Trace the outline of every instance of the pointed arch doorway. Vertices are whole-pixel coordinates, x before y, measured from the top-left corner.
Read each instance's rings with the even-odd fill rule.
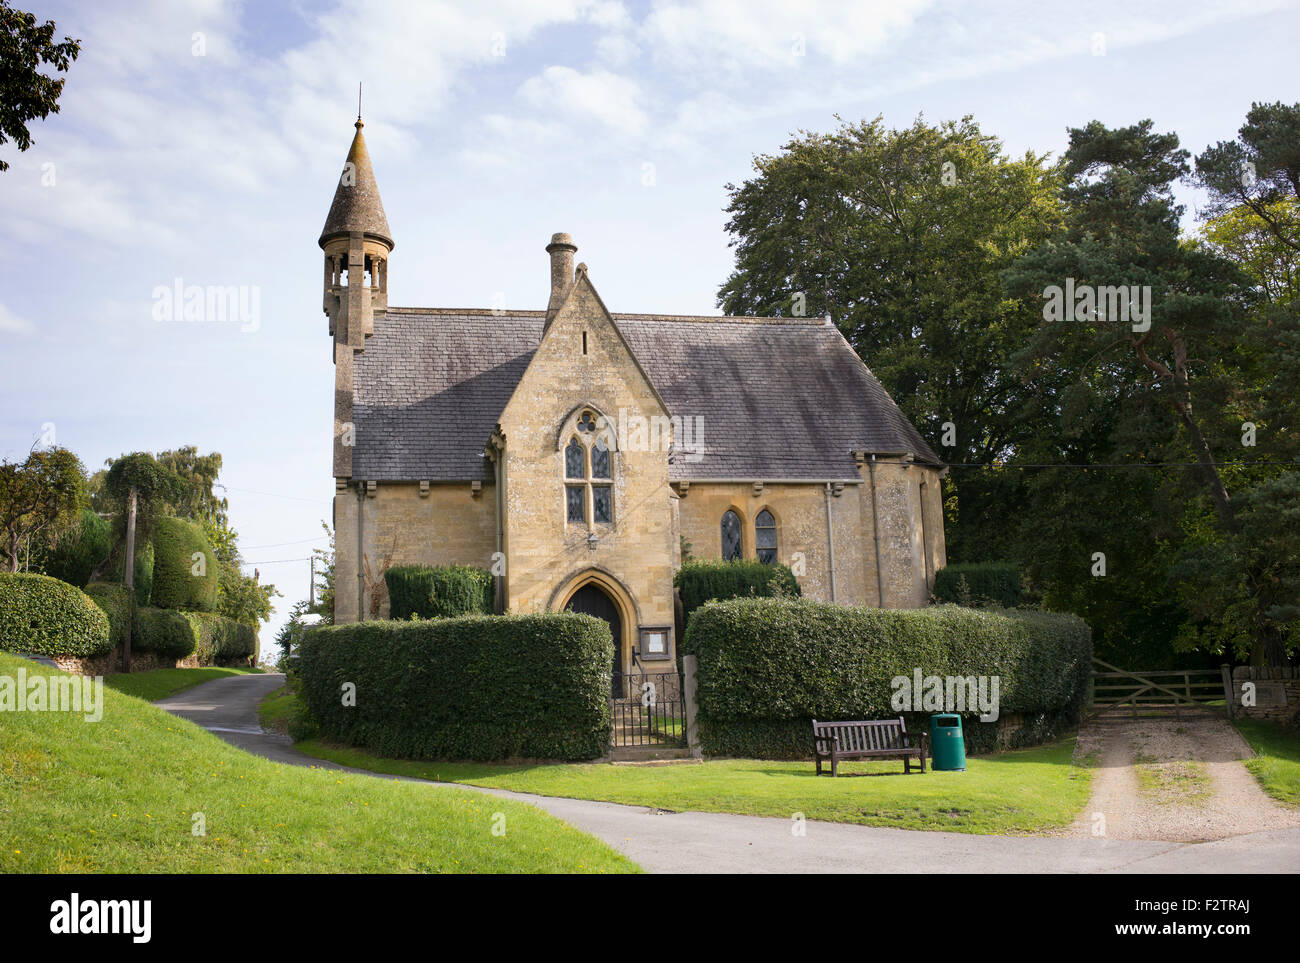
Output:
[[[588,582],[575,591],[565,606],[565,610],[588,614],[606,621],[609,625],[614,647],[612,670],[611,695],[618,696],[621,685],[622,668],[620,655],[623,638],[623,623],[618,604],[600,585],[594,582]]]

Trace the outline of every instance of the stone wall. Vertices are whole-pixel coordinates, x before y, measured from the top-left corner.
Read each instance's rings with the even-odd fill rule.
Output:
[[[551,322],[539,347],[500,419],[504,450],[506,593],[510,611],[533,612],[562,609],[569,596],[586,581],[598,582],[622,610],[624,639],[617,640],[626,666],[640,626],[674,626],[673,571],[680,555],[676,523],[676,496],[668,484],[668,438],[663,445],[633,447],[616,437],[621,415],[666,418],[667,411],[581,270],[572,290]],[[606,419],[612,450],[613,521],[572,523],[566,519],[564,448],[574,433],[574,423],[586,408]]]
[[[101,676],[122,673],[122,648],[118,646],[110,652],[99,656],[89,657],[56,656],[51,659],[60,669],[74,674],[88,676]],[[161,657],[154,653],[133,651],[131,662],[131,672],[143,672],[161,669],[205,667],[215,663],[201,663],[197,655],[192,655],[180,660]],[[247,657],[231,662],[219,662],[214,664],[225,666],[248,666]]]
[[[831,547],[827,532],[827,493],[825,483],[763,483],[756,492],[754,483],[698,481],[677,488],[684,492],[679,503],[681,531],[695,557],[710,559],[721,558],[721,519],[726,510],[734,511],[741,520],[743,556],[756,558],[754,518],[766,508],[776,520],[778,560],[794,569],[804,596],[845,605],[881,605],[890,608],[916,608],[928,604],[936,570],[946,564],[939,469],[894,459],[878,460],[874,468],[874,512],[871,468],[864,460],[858,483],[833,484],[829,498],[830,524],[834,534],[834,593],[831,584]],[[881,573],[877,576],[875,527],[879,520]]]
[[[490,569],[496,542],[495,486],[484,484],[476,492],[469,482],[430,484],[385,482],[370,484],[360,506],[355,485],[336,492],[334,513],[336,562],[336,621],[343,623],[357,621],[358,578],[361,574],[366,618],[387,618],[388,598],[383,573],[389,566],[409,564],[438,565],[458,564]],[[360,558],[357,549],[358,512],[362,513]]]
[[[1232,713],[1235,718],[1260,719],[1300,727],[1300,669],[1289,667],[1275,667],[1237,666],[1232,671],[1234,698]],[[1243,688],[1243,683],[1253,683],[1253,705],[1243,704],[1248,690]]]

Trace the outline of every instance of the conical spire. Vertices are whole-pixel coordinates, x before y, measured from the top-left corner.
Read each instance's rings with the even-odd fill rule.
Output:
[[[392,248],[393,243],[362,131],[363,123],[358,115],[355,134],[319,242],[322,248],[328,240],[357,231],[382,241]]]

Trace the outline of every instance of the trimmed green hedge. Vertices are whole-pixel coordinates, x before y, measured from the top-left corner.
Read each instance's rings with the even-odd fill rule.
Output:
[[[214,613],[194,612],[182,613],[189,622],[195,637],[195,652],[201,665],[209,665],[245,659],[255,654],[257,646],[257,633],[254,627]]]
[[[737,599],[703,606],[690,620],[683,651],[697,655],[700,734],[706,753],[761,758],[804,758],[811,754],[811,719],[846,720],[896,718],[900,713],[891,705],[894,676],[912,678],[919,667],[925,676],[998,676],[1000,713],[1024,716],[1012,744],[1030,744],[1053,736],[1078,719],[1091,665],[1091,636],[1087,624],[1073,615],[1033,612],[993,612],[942,606],[918,610],[851,608],[809,600],[775,599]],[[973,713],[963,723],[971,751],[992,747],[997,723],[980,723]],[[904,714],[910,730],[925,725],[929,713]]]
[[[48,656],[67,656],[86,657],[100,655],[111,649],[109,618],[91,599],[77,587],[49,576],[24,573],[0,573],[0,650],[33,653]]]
[[[934,595],[937,601],[961,605],[987,606],[991,605],[1012,609],[1021,601],[1021,578],[1019,569],[1014,563],[983,562],[953,564],[938,570],[935,577]]]
[[[685,616],[687,620],[695,610],[709,601],[745,597],[801,596],[801,590],[790,568],[784,565],[769,565],[753,560],[720,561],[716,560],[687,561],[674,575],[674,585],[679,589]]]
[[[131,623],[131,611],[130,598],[124,585],[106,582],[92,582],[85,587],[84,591],[91,599],[107,616],[110,627],[110,648],[116,648],[124,643],[127,630]]]
[[[152,544],[154,552],[153,570],[152,605],[158,608],[205,612],[215,611],[218,587],[218,565],[210,543],[199,526],[186,520],[173,517],[163,517],[156,520]],[[203,554],[202,574],[194,575],[195,554]]]
[[[582,613],[552,613],[497,616],[479,615],[421,621],[374,621],[309,629],[300,643],[300,691],[325,738],[361,747],[384,756],[435,759],[501,760],[510,758],[585,760],[605,755],[610,742],[610,692],[613,645],[607,623]],[[355,706],[342,704],[346,683],[355,684]]]
[[[51,551],[45,566],[46,574],[79,587],[86,585],[96,567],[108,558],[112,548],[111,524],[90,509],[82,509],[76,530],[67,532],[60,538],[57,548]]]
[[[438,566],[405,565],[388,568],[384,574],[389,596],[391,619],[404,620],[413,616],[424,619],[475,614],[492,614],[494,610],[494,592],[493,577],[488,570],[467,566]]]
[[[132,652],[151,652],[164,659],[184,659],[194,653],[198,642],[197,633],[185,613],[167,609],[142,607],[137,609],[135,628],[132,638]]]
[[[155,557],[154,546],[148,541],[137,541],[135,548],[134,570],[134,588],[136,606],[148,606],[151,601]],[[104,576],[108,581],[124,584],[124,544],[119,544],[114,550],[113,558],[109,566],[109,572]]]

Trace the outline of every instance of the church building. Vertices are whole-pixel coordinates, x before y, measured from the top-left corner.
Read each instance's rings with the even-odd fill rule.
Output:
[[[557,232],[545,246],[551,288],[545,308],[529,310],[390,307],[389,259],[395,249],[359,121],[319,243],[324,252],[324,308],[333,342],[336,379],[334,429],[335,621],[387,617],[384,571],[395,564],[470,565],[493,571],[500,612],[589,611],[610,621],[620,671],[674,661],[679,643],[672,576],[685,557],[756,560],[791,565],[805,596],[847,605],[918,607],[926,604],[945,555],[941,480],[946,469],[834,325],[824,318],[683,316],[615,312],[605,305],[571,235]],[[601,254],[634,258],[635,249]]]

